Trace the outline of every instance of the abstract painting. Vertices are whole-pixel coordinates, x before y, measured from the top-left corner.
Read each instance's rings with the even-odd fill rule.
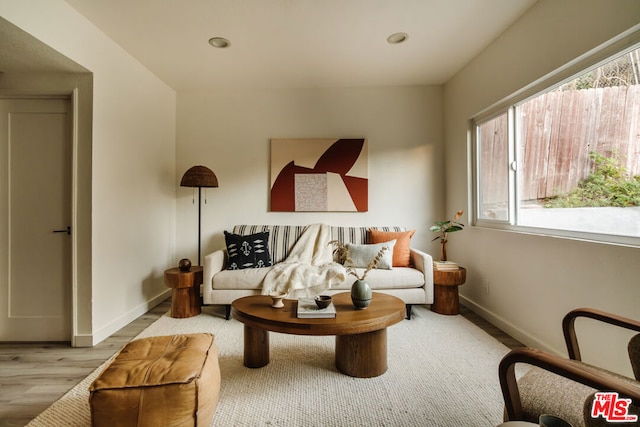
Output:
[[[368,147],[366,139],[271,139],[271,211],[280,212],[323,212],[336,211],[366,212],[368,208]]]

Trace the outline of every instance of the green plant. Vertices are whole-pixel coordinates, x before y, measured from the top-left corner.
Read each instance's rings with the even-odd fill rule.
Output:
[[[451,220],[441,221],[435,221],[433,225],[429,229],[429,231],[439,233],[432,241],[440,239],[442,244],[446,244],[448,235],[450,233],[463,230],[464,224],[457,222],[458,219],[463,215],[464,211],[460,209],[454,216]]]
[[[439,239],[441,243],[441,261],[447,261],[446,244],[448,240],[448,233],[450,233],[463,230],[464,224],[458,222],[457,220],[461,217],[464,212],[463,210],[459,210],[454,216],[451,220],[441,221],[435,221],[433,225],[429,229],[429,231],[439,233],[432,241],[438,240]]]
[[[333,245],[334,249],[333,253],[340,262],[346,266],[347,273],[355,277],[359,280],[365,280],[366,276],[370,270],[377,267],[383,256],[385,251],[389,250],[388,246],[383,246],[376,255],[369,263],[361,276],[358,273],[355,267],[353,267],[353,261],[350,256],[348,248],[341,242],[337,240],[329,241],[329,244]]]
[[[640,176],[630,177],[625,167],[619,164],[618,160],[612,157],[608,158],[599,153],[593,151],[588,154],[594,163],[594,172],[579,183],[577,188],[565,194],[545,199],[544,206],[548,208],[595,207],[617,207],[640,206]]]

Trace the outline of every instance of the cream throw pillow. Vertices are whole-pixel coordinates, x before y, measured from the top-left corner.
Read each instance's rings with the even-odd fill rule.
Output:
[[[344,263],[346,267],[367,268],[368,264],[373,260],[381,249],[386,246],[388,250],[384,251],[383,255],[376,268],[381,269],[391,269],[393,264],[393,253],[396,240],[389,241],[376,244],[356,244],[348,243],[346,246],[349,251],[349,254],[353,264]]]

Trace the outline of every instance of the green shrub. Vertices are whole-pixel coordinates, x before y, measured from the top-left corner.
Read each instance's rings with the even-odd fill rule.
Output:
[[[544,207],[553,208],[590,207],[617,207],[640,206],[640,176],[630,177],[624,167],[614,158],[607,158],[596,152],[590,152],[590,157],[595,163],[595,171],[579,183],[576,189],[568,193],[545,199]]]

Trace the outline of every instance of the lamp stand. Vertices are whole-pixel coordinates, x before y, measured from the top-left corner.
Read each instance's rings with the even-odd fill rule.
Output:
[[[208,168],[204,166],[193,166],[185,172],[181,179],[180,186],[185,187],[198,187],[198,266],[201,266],[201,187],[214,188],[218,188],[218,180],[214,173]]]
[[[197,266],[201,266],[201,188],[203,187],[198,187],[198,262]]]

